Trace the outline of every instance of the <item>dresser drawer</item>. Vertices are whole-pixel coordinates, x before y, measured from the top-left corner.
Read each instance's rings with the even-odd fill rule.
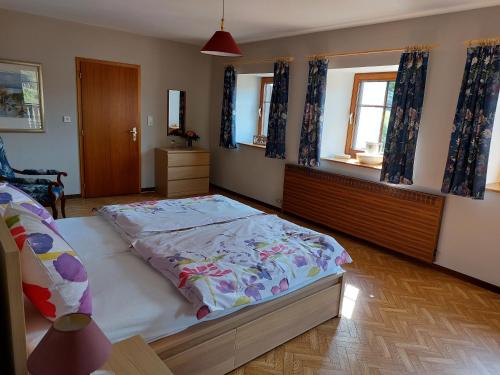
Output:
[[[176,180],[168,181],[168,196],[169,198],[189,195],[202,194],[208,193],[209,189],[209,178],[199,178],[197,179],[192,179]]]
[[[168,180],[194,179],[195,178],[209,178],[209,165],[203,166],[196,166],[174,167],[168,167]]]
[[[168,153],[168,167],[192,166],[209,165],[209,153],[205,152],[181,152],[177,153]]]
[[[210,154],[206,149],[164,149],[155,149],[155,182],[156,192],[170,198],[174,198],[191,195],[207,194],[209,190]]]

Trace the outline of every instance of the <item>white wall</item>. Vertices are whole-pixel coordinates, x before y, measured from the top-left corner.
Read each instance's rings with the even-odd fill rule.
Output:
[[[321,143],[321,157],[332,157],[336,154],[343,154],[345,151],[345,147],[350,111],[351,97],[353,86],[355,72],[350,69],[329,69],[327,79],[327,85],[325,101],[324,124]]]
[[[226,150],[218,147],[221,98],[223,78],[223,63],[220,59],[213,65],[211,115],[212,173],[211,179],[213,183],[274,205],[279,205],[282,195],[284,164],[297,162],[300,129],[303,113],[307,82],[307,64],[304,59],[305,55],[334,51],[360,51],[379,48],[392,48],[425,43],[436,43],[440,46],[431,53],[423,112],[415,164],[415,184],[412,189],[439,193],[445,164],[454,114],[461,83],[466,54],[464,40],[497,36],[500,32],[500,6],[485,9],[319,33],[246,44],[241,47],[247,59],[267,58],[274,56],[295,56],[290,71],[289,113],[286,144],[288,156],[286,161],[266,159],[263,150],[247,147],[236,150]],[[497,268],[500,263],[500,232],[497,227],[500,220],[500,194],[488,192],[484,202],[449,196],[445,208],[436,262],[441,265],[500,286],[500,273]],[[386,61],[390,53],[339,59],[335,59],[330,67],[390,65],[395,62]],[[379,171],[335,163],[323,162],[320,169],[373,180],[379,180]],[[272,69],[271,64],[266,67]]]
[[[236,121],[236,141],[239,143],[253,143],[253,136],[257,134],[258,111],[260,103],[259,98],[261,77],[249,74],[237,74],[236,105]]]
[[[65,180],[67,194],[76,194],[80,192],[76,91],[75,57],[93,58],[141,65],[142,173],[142,187],[154,187],[154,147],[167,146],[167,88],[185,89],[187,93],[186,128],[195,130],[201,136],[200,145],[208,148],[209,126],[208,128],[210,75],[211,57],[200,54],[197,47],[173,42],[69,22],[8,11],[0,10],[0,59],[37,62],[42,64],[45,104],[45,134],[16,133],[1,133],[6,145],[8,156],[12,165],[19,169],[28,168],[52,168],[66,171],[70,174]],[[62,115],[70,115],[73,121],[70,125],[62,123]],[[154,127],[147,127],[146,115],[154,116]]]

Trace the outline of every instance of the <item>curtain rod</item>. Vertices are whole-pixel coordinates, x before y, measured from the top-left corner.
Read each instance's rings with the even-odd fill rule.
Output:
[[[418,45],[410,46],[395,48],[375,49],[362,51],[340,52],[322,53],[321,54],[309,55],[306,56],[306,60],[311,60],[325,58],[341,57],[371,54],[384,53],[396,52],[415,51],[429,51],[440,46],[435,44],[433,45]]]
[[[480,46],[488,46],[500,44],[500,37],[496,38],[475,39],[465,41],[464,43],[467,47]]]
[[[307,55],[305,60],[311,60],[325,58],[344,57],[361,55],[372,54],[398,52],[421,51],[429,51],[440,46],[436,44],[427,45],[417,45],[395,48],[376,49],[360,51],[342,52],[320,53],[322,54]],[[248,60],[243,59],[231,61],[224,66],[233,65],[246,65],[264,63],[272,63],[276,61],[294,62],[294,57],[290,56],[279,56],[268,58]],[[493,45],[500,44],[500,38],[486,38],[484,39],[477,39],[467,40],[463,43],[469,47],[480,45]]]
[[[230,61],[229,63],[225,64],[225,66],[232,65],[247,65],[251,64],[268,63],[270,62],[273,63],[276,61],[281,61],[290,62],[294,61],[294,57],[290,56],[277,56],[279,57],[274,57],[258,59],[249,60],[241,59]]]

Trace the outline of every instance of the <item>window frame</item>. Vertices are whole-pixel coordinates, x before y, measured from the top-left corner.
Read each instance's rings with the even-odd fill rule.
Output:
[[[351,155],[351,157],[356,158],[356,153],[364,151],[360,150],[354,148],[353,144],[356,124],[357,124],[358,111],[358,103],[360,99],[359,95],[361,84],[365,81],[369,82],[386,81],[396,81],[397,76],[397,72],[371,72],[369,73],[356,73],[354,76],[354,80],[350,108],[347,131],[347,134],[345,146],[345,153]],[[384,120],[386,115],[384,111],[380,127],[380,132],[379,139],[381,139]],[[386,91],[384,103],[387,101],[387,89]]]
[[[266,84],[273,84],[274,82],[274,77],[270,76],[272,77],[262,77],[261,80],[260,96],[259,105],[258,121],[257,126],[257,136],[263,137],[261,136],[267,137],[267,134],[262,134],[263,129],[264,125],[264,119],[263,115],[264,109],[264,102],[265,88]]]

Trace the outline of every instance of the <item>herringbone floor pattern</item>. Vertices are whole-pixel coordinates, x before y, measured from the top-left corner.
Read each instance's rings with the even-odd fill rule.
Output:
[[[500,295],[491,292],[426,266],[397,256],[360,241],[332,232],[333,236],[346,248],[354,259],[354,263],[345,267],[348,271],[343,318],[330,320],[232,372],[231,375],[302,374],[306,375],[349,374],[447,374],[451,375],[500,374]],[[79,199],[68,200],[68,216],[92,215],[91,208],[110,203],[153,199],[154,195],[146,195],[83,200]],[[305,226],[311,225],[286,217]],[[261,209],[258,205],[243,201]]]

